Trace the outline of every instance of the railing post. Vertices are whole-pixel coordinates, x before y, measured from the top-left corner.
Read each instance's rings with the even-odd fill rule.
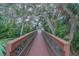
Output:
[[[12,50],[11,46],[12,45],[8,43],[6,46],[6,54],[7,56],[11,56],[11,55],[10,51]]]
[[[68,42],[66,45],[65,43],[63,48],[62,55],[64,56],[69,56],[70,54],[70,44]]]

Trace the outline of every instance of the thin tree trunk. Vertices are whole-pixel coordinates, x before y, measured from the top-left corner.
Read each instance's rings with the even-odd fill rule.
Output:
[[[20,35],[24,34],[23,33],[25,22],[25,21],[27,17],[28,16],[24,16],[23,18],[22,16],[22,21],[21,30]]]
[[[70,39],[69,42],[71,42],[73,40],[74,34],[76,30],[76,18],[74,14],[69,10],[65,7],[62,8],[70,15],[70,17],[69,21],[71,28],[70,27],[69,39]]]
[[[25,15],[24,17],[25,11],[25,4],[21,4],[22,10],[23,8],[23,12],[22,15],[23,13],[22,21],[22,25],[20,35],[24,34],[23,33],[24,28],[24,24],[26,17]]]
[[[75,17],[72,17],[70,20],[70,24],[71,26],[69,36],[69,40],[70,38],[69,42],[71,42],[73,40],[74,34],[76,30],[76,21]]]
[[[51,29],[53,35],[54,33],[54,27],[51,22],[48,18],[48,16],[46,20],[48,24],[50,29]]]
[[[20,37],[23,33],[24,27],[24,23],[22,23],[21,32],[20,33]]]

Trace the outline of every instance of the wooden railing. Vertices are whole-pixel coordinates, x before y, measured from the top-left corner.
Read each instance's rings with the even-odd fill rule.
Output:
[[[69,42],[66,41],[60,38],[56,37],[56,36],[44,31],[45,32],[42,32],[44,38],[46,42],[49,49],[48,50],[50,55],[61,56],[68,56],[70,52],[70,46]]]
[[[30,48],[32,44],[32,42],[34,38],[36,35],[37,31],[32,31],[34,32],[31,32],[21,36],[20,37],[15,39],[8,42],[6,46],[6,55],[9,56],[23,56],[27,54],[30,49]]]

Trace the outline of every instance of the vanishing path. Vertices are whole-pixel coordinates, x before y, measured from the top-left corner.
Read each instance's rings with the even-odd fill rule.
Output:
[[[39,30],[34,40],[31,48],[28,54],[28,56],[49,56],[49,55],[48,51],[47,46],[42,35],[41,31]]]

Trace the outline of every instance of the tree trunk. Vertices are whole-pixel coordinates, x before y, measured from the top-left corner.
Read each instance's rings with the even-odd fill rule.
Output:
[[[53,35],[54,33],[54,27],[51,22],[48,18],[48,16],[46,20],[48,24],[50,29],[51,29]]]
[[[69,41],[70,43],[73,39],[74,34],[76,30],[76,18],[74,14],[68,9],[65,7],[62,8],[70,15],[70,17],[69,21],[71,28],[70,27],[69,39],[70,39]]]
[[[28,16],[24,16],[26,11],[25,10],[25,4],[21,4],[22,9],[23,11],[22,16],[23,14],[22,19],[22,25],[20,35],[24,34],[23,33],[24,27],[25,24],[24,24],[27,17]]]
[[[24,23],[22,23],[21,32],[20,33],[20,37],[23,33],[24,27]]]
[[[25,21],[27,17],[28,16],[23,16],[22,19],[22,23],[21,27],[22,25],[20,35],[24,34],[23,33],[25,22]]]
[[[77,18],[73,17],[69,20],[71,26],[69,36],[69,40],[70,38],[69,42],[71,42],[73,40],[74,34],[76,30],[76,19]]]

